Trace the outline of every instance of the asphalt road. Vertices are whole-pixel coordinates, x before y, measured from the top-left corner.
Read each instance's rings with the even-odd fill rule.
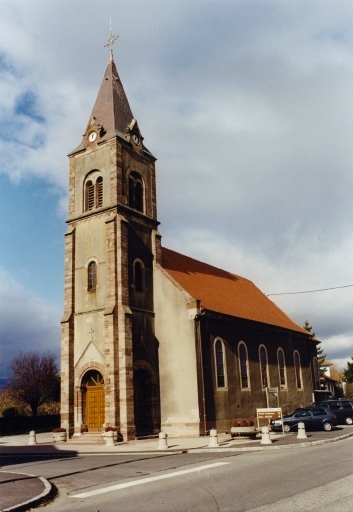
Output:
[[[8,461],[5,469],[40,475],[51,481],[59,490],[59,494],[53,502],[46,505],[43,510],[54,511],[116,512],[120,511],[149,512],[184,512],[188,511],[217,512],[229,511],[278,512],[327,510],[341,512],[352,510],[353,482],[353,438],[335,443],[301,448],[253,452],[182,454],[138,454],[84,455],[62,458],[58,457],[18,458]]]

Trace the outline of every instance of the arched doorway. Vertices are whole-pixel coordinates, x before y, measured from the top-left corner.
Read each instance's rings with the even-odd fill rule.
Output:
[[[135,371],[134,380],[134,394],[135,398],[134,405],[136,434],[140,436],[150,434],[154,432],[155,428],[154,414],[155,402],[155,387],[150,372],[145,368],[140,368]]]
[[[96,432],[101,430],[105,420],[105,396],[104,379],[100,372],[96,370],[89,370],[84,376],[82,380],[83,404],[83,416],[85,424],[89,432]]]

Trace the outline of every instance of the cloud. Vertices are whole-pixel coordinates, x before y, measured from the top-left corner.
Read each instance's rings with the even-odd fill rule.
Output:
[[[353,206],[351,202],[353,149],[349,136],[353,131],[353,67],[352,38],[353,5],[347,1],[333,3],[315,0],[280,3],[276,1],[182,0],[165,6],[162,0],[118,4],[112,0],[105,0],[103,10],[90,0],[78,0],[68,6],[56,0],[46,3],[34,0],[27,4],[16,0],[3,0],[0,36],[0,171],[19,183],[34,177],[48,184],[48,192],[53,198],[53,207],[64,220],[67,211],[68,153],[79,144],[93,105],[109,56],[104,46],[109,34],[107,11],[112,18],[114,32],[120,35],[114,49],[114,57],[134,114],[145,138],[146,145],[157,158],[158,211],[164,245],[249,278],[266,293],[301,291],[353,284],[353,270],[351,266]],[[330,360],[349,358],[353,351],[351,317],[353,288],[320,293],[276,296],[270,297],[300,325],[309,319]],[[48,314],[37,290],[23,290],[19,293],[27,311],[35,307],[34,316]],[[1,212],[5,225],[13,223],[16,212]],[[9,265],[5,270],[11,275],[14,271]]]
[[[11,361],[21,352],[33,351],[41,353],[49,351],[59,357],[60,337],[60,310],[54,308],[37,298],[28,290],[24,289],[20,283],[7,274],[7,272],[0,268],[0,279],[1,283],[0,296],[0,378],[5,378],[9,376]]]

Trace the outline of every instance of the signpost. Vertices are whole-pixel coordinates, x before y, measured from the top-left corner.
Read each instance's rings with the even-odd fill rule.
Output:
[[[270,420],[275,419],[281,418],[282,420],[282,409],[278,407],[274,407],[270,408],[257,408],[257,427],[259,431],[264,426],[268,426]]]
[[[270,408],[275,408],[279,406],[278,391],[278,387],[266,387],[267,407]]]

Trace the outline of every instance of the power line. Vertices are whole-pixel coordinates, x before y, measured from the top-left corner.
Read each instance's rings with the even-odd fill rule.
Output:
[[[353,284],[349,284],[351,285],[347,285],[334,287],[320,289],[301,291],[292,292],[272,293],[266,295],[268,296],[289,295],[299,294],[303,294],[319,292],[333,290],[351,287],[353,287]]]

